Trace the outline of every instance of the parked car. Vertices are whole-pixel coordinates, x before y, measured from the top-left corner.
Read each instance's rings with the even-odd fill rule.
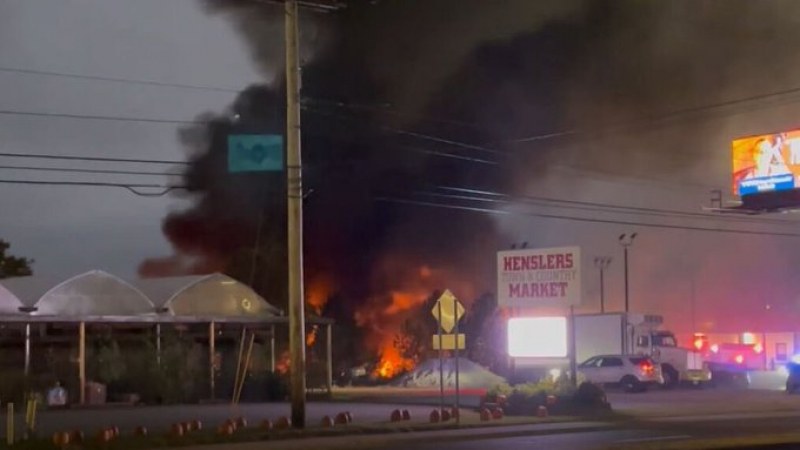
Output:
[[[800,391],[800,363],[796,362],[793,360],[786,365],[788,375],[786,383],[786,391],[791,394],[795,393]]]
[[[627,392],[642,392],[647,390],[649,386],[655,386],[665,384],[661,369],[651,358],[641,355],[601,355],[590,358],[579,365],[578,370],[587,380],[593,383],[603,385],[619,385]]]

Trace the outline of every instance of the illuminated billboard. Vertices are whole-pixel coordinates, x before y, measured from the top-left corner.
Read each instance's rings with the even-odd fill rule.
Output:
[[[733,176],[733,194],[741,196],[800,188],[800,129],[787,132],[754,136],[737,139],[732,142]]]
[[[498,289],[497,295],[499,307],[549,307],[577,305],[581,302],[581,260],[579,247],[561,247],[563,248],[528,249],[500,251],[497,255]]]
[[[565,317],[522,317],[509,319],[507,330],[508,353],[510,357],[523,358],[563,358],[568,355],[567,346],[567,321]]]

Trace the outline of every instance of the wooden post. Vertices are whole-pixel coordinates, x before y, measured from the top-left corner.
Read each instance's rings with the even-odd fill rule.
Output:
[[[24,360],[24,375],[27,376],[30,374],[31,350],[31,327],[30,323],[25,323],[25,329]]]
[[[79,327],[79,353],[78,357],[79,371],[79,400],[81,405],[86,404],[86,330],[86,326],[85,322],[80,322]]]
[[[210,392],[210,396],[211,400],[215,400],[215,353],[216,355],[215,346],[215,322],[211,321],[209,325],[209,370],[210,376],[209,380]]]
[[[276,369],[275,340],[275,325],[272,325],[270,331],[270,368],[272,373],[274,373]]]
[[[156,353],[157,365],[160,369],[161,366],[162,346],[161,327],[160,323],[156,325]]]
[[[333,378],[332,351],[332,324],[328,323],[326,327],[326,386],[328,394],[332,394]]]

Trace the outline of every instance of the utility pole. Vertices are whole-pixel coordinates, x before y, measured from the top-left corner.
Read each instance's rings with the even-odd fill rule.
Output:
[[[624,234],[620,235],[619,240],[620,245],[624,248],[624,293],[625,303],[624,312],[627,313],[630,311],[629,296],[629,279],[628,256],[628,249],[632,244],[638,233],[633,233],[631,234]]]
[[[288,295],[290,371],[291,422],[294,428],[304,428],[306,416],[306,376],[303,256],[303,226],[302,205],[303,201],[301,155],[300,88],[300,72],[298,34],[298,0],[287,0],[283,3],[285,8],[286,108],[287,185],[288,275]]]
[[[604,283],[604,273],[605,269],[609,267],[610,263],[612,262],[612,258],[607,256],[603,256],[601,257],[595,257],[594,262],[595,267],[599,269],[600,275],[600,312],[605,314],[605,306]]]
[[[286,121],[287,205],[288,275],[288,294],[291,418],[292,426],[296,428],[304,428],[306,419],[306,374],[304,296],[303,253],[303,217],[302,212],[304,195],[302,181],[300,94],[301,86],[301,73],[299,51],[299,7],[325,12],[338,10],[342,5],[335,2],[316,2],[312,0],[284,0],[285,31]],[[266,0],[272,4],[279,0]]]

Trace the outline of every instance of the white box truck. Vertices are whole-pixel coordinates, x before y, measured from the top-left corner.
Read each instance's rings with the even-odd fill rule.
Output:
[[[578,364],[594,356],[602,355],[641,354],[649,356],[661,367],[666,385],[675,385],[681,382],[699,385],[711,382],[711,373],[699,352],[686,348],[679,347],[673,332],[660,329],[664,319],[660,316],[631,313],[607,313],[605,314],[583,314],[575,316],[575,343],[576,359]]]

